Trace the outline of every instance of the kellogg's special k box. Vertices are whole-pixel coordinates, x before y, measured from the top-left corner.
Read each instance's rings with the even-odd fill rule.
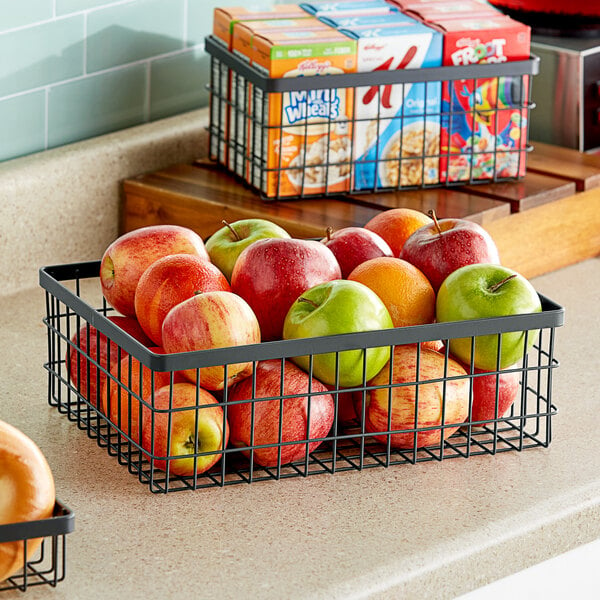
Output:
[[[353,189],[360,190],[439,183],[439,163],[441,82],[419,82],[364,86],[355,88],[355,117],[352,155],[353,163]],[[441,66],[442,57],[442,36],[440,32],[416,21],[412,24],[393,27],[357,27],[339,30],[357,42],[357,72],[390,70],[417,69]]]

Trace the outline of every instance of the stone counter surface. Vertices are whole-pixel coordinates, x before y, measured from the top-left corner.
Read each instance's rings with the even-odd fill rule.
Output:
[[[54,472],[58,497],[75,512],[75,531],[67,535],[67,578],[55,588],[45,586],[1,594],[1,600],[26,599],[143,598],[295,599],[421,598],[450,598],[600,537],[600,469],[597,462],[600,443],[600,374],[598,305],[600,301],[600,261],[597,257],[534,279],[535,288],[566,308],[566,325],[557,329],[556,356],[562,365],[554,371],[553,401],[559,411],[553,420],[553,440],[549,448],[370,470],[204,490],[155,495],[83,432],[47,404],[46,351],[43,290],[34,287],[0,298],[0,417],[21,429],[40,445]]]

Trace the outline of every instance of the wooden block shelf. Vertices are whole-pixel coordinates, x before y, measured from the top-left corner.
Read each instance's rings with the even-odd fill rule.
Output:
[[[600,157],[582,154],[573,150],[536,143],[528,158],[528,172],[521,181],[448,188],[439,188],[294,200],[266,201],[224,169],[205,159],[124,180],[120,234],[150,224],[170,223],[188,226],[206,238],[222,226],[222,220],[233,221],[244,218],[260,217],[274,221],[296,237],[322,237],[329,226],[338,229],[348,226],[364,225],[372,217],[389,208],[404,206],[424,211],[434,209],[439,218],[452,217],[466,218],[482,224],[493,236],[498,246],[503,264],[517,270],[527,277],[533,277],[600,254]]]

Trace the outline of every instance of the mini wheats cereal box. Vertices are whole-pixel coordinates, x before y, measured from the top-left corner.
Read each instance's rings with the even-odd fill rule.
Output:
[[[251,152],[251,183],[269,197],[279,197],[350,191],[351,125],[353,94],[352,88],[318,88],[316,83],[321,76],[354,72],[356,68],[356,42],[332,29],[324,31],[292,29],[291,31],[257,34],[253,37],[253,66],[261,73],[272,78],[312,77],[315,81],[314,88],[281,93],[253,94],[253,143],[258,144],[259,134],[262,138],[260,145],[261,153]]]
[[[214,90],[210,100],[211,130],[210,157],[223,164],[228,164],[229,148],[237,143],[230,139],[230,111],[229,106],[231,98],[232,78],[234,79],[233,88],[237,89],[236,77],[227,66],[214,58],[211,61],[211,72],[212,86]],[[223,7],[215,8],[213,14],[213,36],[215,41],[221,44],[228,50],[232,50],[232,37],[234,24],[241,21],[260,20],[270,18],[299,18],[306,16],[306,12],[296,5],[290,4],[280,4],[272,7],[270,11],[255,11],[243,6]]]
[[[522,177],[526,172],[527,118],[528,78],[504,76],[491,78],[457,80],[444,83],[442,90],[442,173],[443,181],[456,181]],[[529,58],[530,44],[530,28],[505,16],[497,18],[473,18],[440,20],[435,23],[444,31],[444,65],[464,65],[488,63],[500,63],[512,60],[523,60]]]
[[[355,88],[355,128],[353,150],[353,189],[363,190],[439,183],[440,116],[441,82],[420,82],[377,85]],[[442,56],[442,35],[433,29],[416,21],[413,25],[393,27],[356,28],[340,30],[357,42],[357,68],[358,72],[425,68],[441,66]]]

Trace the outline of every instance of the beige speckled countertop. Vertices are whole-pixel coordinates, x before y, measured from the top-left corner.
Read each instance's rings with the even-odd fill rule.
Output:
[[[44,264],[99,258],[102,247],[117,233],[118,179],[201,154],[205,139],[202,112],[0,165],[0,263],[6,283],[0,298],[0,416],[38,441],[54,472],[58,496],[75,512],[75,531],[67,536],[67,575],[56,588],[44,586],[22,592],[3,592],[0,599],[170,598],[281,599],[451,598],[600,536],[600,470],[596,453],[600,445],[600,374],[598,307],[600,300],[600,257],[534,279],[537,289],[566,308],[566,324],[557,330],[556,356],[562,364],[554,373],[553,401],[559,411],[553,422],[553,441],[549,448],[395,467],[204,490],[156,495],[46,402],[44,292],[37,285],[37,269]]]
[[[566,324],[557,330],[556,355],[562,365],[555,371],[553,400],[560,411],[553,421],[553,441],[549,448],[397,467],[231,487],[156,495],[46,402],[44,306],[42,289],[27,290],[0,299],[0,415],[38,441],[54,471],[59,497],[75,512],[76,528],[67,538],[67,578],[55,588],[30,588],[28,598],[182,598],[258,599],[450,598],[600,536],[600,472],[596,450],[600,447],[600,363],[597,347],[600,329],[596,315],[600,281],[600,259],[593,259],[535,279],[536,288],[566,308]],[[20,592],[4,592],[3,599],[23,597]]]

